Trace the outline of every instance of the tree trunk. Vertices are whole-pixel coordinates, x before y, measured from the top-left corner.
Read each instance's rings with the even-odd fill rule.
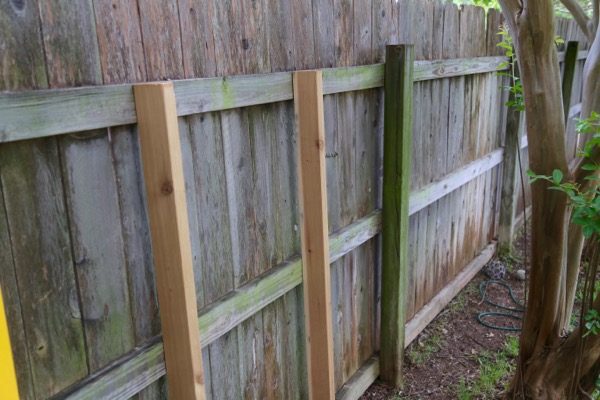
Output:
[[[568,397],[573,375],[579,365],[584,375],[594,366],[600,356],[600,341],[598,337],[589,338],[585,344],[583,358],[577,359],[579,340],[577,331],[565,340],[561,336],[575,285],[572,270],[569,278],[567,264],[574,265],[576,257],[578,268],[581,251],[578,247],[581,240],[579,230],[574,229],[569,236],[570,207],[564,193],[548,189],[549,185],[546,181],[539,180],[532,184],[532,242],[529,299],[526,309],[520,346],[520,362],[509,392],[509,397],[516,398],[522,397],[536,399],[564,399]],[[524,92],[529,150],[530,167],[536,174],[551,175],[555,169],[562,171],[567,179],[571,180],[565,149],[565,125],[562,101],[560,72],[554,40],[554,24],[553,5],[551,0],[501,0],[501,4],[513,37],[519,63]],[[566,251],[570,240],[575,251]],[[591,102],[583,106],[590,112],[592,106]],[[594,87],[589,93],[598,97]]]

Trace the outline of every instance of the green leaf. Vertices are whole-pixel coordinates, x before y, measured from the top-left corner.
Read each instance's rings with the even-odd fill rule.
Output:
[[[560,184],[563,178],[563,174],[560,170],[556,169],[553,172],[552,177],[555,184]]]

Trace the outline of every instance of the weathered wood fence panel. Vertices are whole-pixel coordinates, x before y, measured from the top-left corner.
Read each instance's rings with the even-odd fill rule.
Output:
[[[489,244],[496,234],[504,114],[500,80],[493,71],[499,59],[479,58],[501,54],[495,46],[501,18],[496,11],[485,16],[481,9],[427,1],[401,0],[202,1],[194,0],[133,2],[88,0],[76,4],[6,1],[0,7],[0,46],[6,53],[0,60],[0,89],[11,91],[288,71],[300,69],[341,67],[324,71],[326,151],[329,212],[335,384],[340,398],[355,398],[378,374],[381,267],[380,241],[382,194],[383,65],[342,68],[383,62],[385,44],[414,42],[417,61],[415,65],[411,202],[416,211],[409,219],[409,280],[406,296],[409,341],[454,292],[441,288],[470,276],[493,253]],[[146,203],[131,86],[110,87],[110,95],[97,103],[91,88],[62,93],[70,103],[48,97],[39,103],[38,92],[21,94],[22,104],[55,104],[60,112],[18,120],[19,112],[0,133],[0,151],[0,281],[5,298],[21,398],[119,398],[160,399],[165,397],[164,365]],[[251,86],[246,77],[175,82],[178,110],[195,280],[207,397],[212,399],[263,398],[305,399],[308,395],[299,230],[297,148],[290,73],[258,77]],[[581,60],[573,82],[572,106],[581,100]],[[572,22],[561,22],[559,30],[569,41],[580,36]],[[15,100],[0,96],[0,108],[7,109]],[[424,60],[474,58],[445,64]],[[82,109],[89,114],[68,115]]]
[[[565,42],[559,46],[559,50],[565,51],[569,41],[575,41],[579,44],[571,92],[566,121],[567,131],[566,135],[567,139],[568,159],[570,160],[576,157],[578,151],[581,147],[583,142],[579,140],[576,131],[576,120],[579,116],[580,106],[582,98],[583,70],[587,55],[587,51],[589,44],[585,36],[572,19],[558,18],[556,25],[556,34]],[[521,179],[519,175],[517,185],[518,191],[515,221],[517,226],[521,226],[525,217],[524,212],[524,208],[530,207],[530,188],[526,172],[529,168],[525,124],[523,123],[518,134],[521,139],[521,165],[522,169],[525,194],[525,199],[523,199]],[[561,73],[564,75],[565,56],[563,52],[559,58],[561,65]]]

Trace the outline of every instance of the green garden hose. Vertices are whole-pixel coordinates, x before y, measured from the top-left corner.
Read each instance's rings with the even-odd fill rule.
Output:
[[[482,282],[479,287],[483,302],[500,309],[508,311],[509,312],[483,312],[478,314],[477,319],[480,324],[493,329],[516,332],[522,329],[519,327],[513,326],[507,327],[499,326],[486,322],[485,318],[492,317],[498,317],[522,321],[522,314],[525,310],[524,305],[517,300],[511,287],[505,282],[497,280],[487,280]],[[498,304],[487,299],[487,289],[489,285],[496,285],[504,287],[508,290],[511,300],[517,307],[508,307]]]

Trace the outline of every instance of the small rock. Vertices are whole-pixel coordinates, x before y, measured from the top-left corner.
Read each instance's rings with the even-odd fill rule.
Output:
[[[524,269],[520,269],[515,272],[514,276],[517,280],[524,281],[526,278],[526,272]]]

